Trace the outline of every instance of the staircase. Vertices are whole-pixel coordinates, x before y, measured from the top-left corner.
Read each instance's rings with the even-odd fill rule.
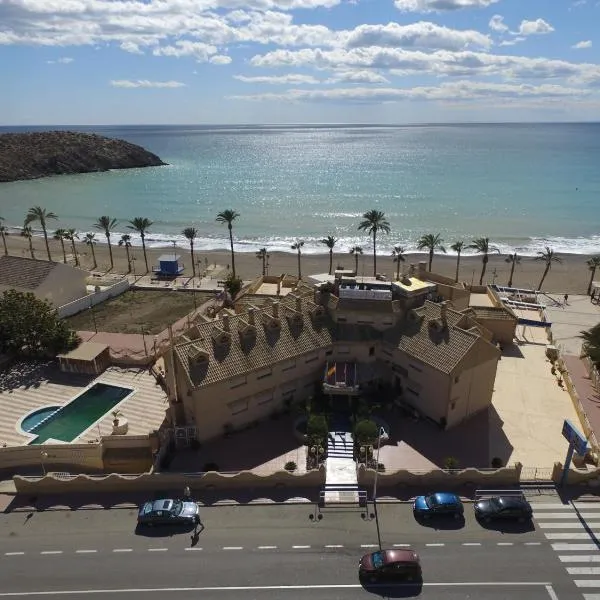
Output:
[[[328,437],[326,468],[326,482],[324,488],[324,503],[347,503],[358,504],[359,498],[356,465],[353,456],[354,443],[349,420],[345,415],[334,415]]]

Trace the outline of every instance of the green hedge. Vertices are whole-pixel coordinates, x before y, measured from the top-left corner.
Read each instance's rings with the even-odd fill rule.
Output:
[[[354,434],[356,440],[360,445],[369,444],[374,444],[377,442],[378,434],[378,426],[373,420],[365,419],[358,422],[355,427]]]

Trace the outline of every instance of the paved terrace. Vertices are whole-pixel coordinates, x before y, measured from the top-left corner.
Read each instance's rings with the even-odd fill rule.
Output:
[[[76,375],[63,373],[51,364],[34,365],[30,363],[16,365],[0,375],[0,445],[14,446],[26,444],[29,440],[16,428],[20,419],[31,411],[49,405],[65,405],[87,386],[96,381],[134,388],[136,392],[119,407],[129,424],[128,434],[133,435],[147,434],[151,431],[158,428],[163,421],[167,407],[167,399],[161,387],[157,385],[154,378],[147,370],[110,368],[98,377]],[[73,442],[86,442],[102,436],[110,435],[112,431],[112,416],[109,412],[91,428]]]

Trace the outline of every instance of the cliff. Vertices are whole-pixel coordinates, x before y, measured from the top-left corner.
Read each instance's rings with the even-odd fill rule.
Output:
[[[106,171],[112,169],[119,169],[166,165],[160,158],[141,147],[122,140],[108,138],[93,134],[62,131],[33,133],[14,133],[0,134],[0,182],[33,179],[55,175]]]

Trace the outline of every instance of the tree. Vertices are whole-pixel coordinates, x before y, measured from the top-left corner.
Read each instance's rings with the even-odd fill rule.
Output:
[[[267,273],[267,271],[268,259],[270,258],[270,254],[268,254],[267,249],[263,246],[256,254],[257,259],[261,260],[262,262],[262,274],[264,277]]]
[[[319,241],[326,246],[329,250],[329,274],[330,276],[332,271],[333,255],[333,249],[337,243],[338,239],[330,235],[324,238]]]
[[[84,238],[85,244],[90,247],[92,253],[93,261],[93,265],[92,269],[95,270],[97,267],[97,263],[95,255],[95,249],[94,247],[97,242],[95,238],[95,233],[87,233]]]
[[[63,262],[67,264],[67,259],[65,246],[64,242],[66,238],[65,239],[66,229],[60,228],[55,230],[53,237],[53,239],[58,240],[61,245],[63,256]]]
[[[30,254],[32,259],[35,259],[33,244],[32,242],[33,232],[32,228],[28,225],[24,225],[21,231],[20,235],[28,239]]]
[[[52,357],[59,353],[68,351],[77,346],[80,341],[74,332],[68,328],[65,321],[58,318],[57,312],[48,300],[40,300],[31,292],[20,292],[14,289],[3,291],[0,297],[0,353],[5,353],[10,356],[31,358]]]
[[[8,251],[6,239],[6,236],[9,235],[7,227],[3,224],[4,219],[0,216],[0,236],[2,239],[4,250],[5,255],[8,255]]]
[[[400,268],[401,263],[404,263],[406,259],[404,255],[405,251],[405,248],[401,246],[395,246],[392,253],[393,262],[395,262],[397,266],[396,267],[396,280],[399,280]]]
[[[587,290],[587,295],[590,295],[592,287],[596,272],[596,269],[600,267],[600,256],[594,256],[587,260],[586,263],[591,273],[589,282]],[[6,243],[5,245],[5,252],[6,250]]]
[[[123,246],[125,247],[128,265],[128,272],[131,272],[132,269],[131,264],[131,260],[130,249],[132,245],[131,242],[131,236],[128,234],[123,234],[120,239],[118,243],[119,246]]]
[[[54,220],[58,219],[57,215],[52,212],[48,212],[43,208],[39,206],[30,207],[25,219],[25,225],[29,225],[34,222],[39,222],[43,232],[47,252],[48,260],[52,261],[48,240],[47,227],[47,220]]]
[[[291,249],[297,251],[298,273],[298,277],[299,281],[302,277],[301,272],[301,249],[304,245],[304,241],[300,240],[296,240],[296,242],[295,243],[291,245]]]
[[[465,247],[465,243],[462,241],[457,241],[450,246],[451,250],[457,253],[456,271],[455,276],[455,282],[458,282],[459,278],[459,274],[461,255]]]
[[[485,237],[481,237],[473,240],[471,244],[468,245],[468,248],[473,249],[482,254],[482,270],[480,276],[479,285],[481,286],[483,284],[483,280],[486,270],[489,259],[489,252],[495,252],[500,253],[500,250],[496,247],[490,244],[489,238]]]
[[[510,263],[511,265],[509,279],[507,284],[509,288],[513,286],[513,278],[515,266],[521,262],[521,258],[516,252],[512,254],[509,254],[505,260],[505,262]]]
[[[235,298],[242,288],[243,284],[241,279],[233,275],[233,272],[229,272],[225,280],[224,286],[230,297],[233,302]]]
[[[112,218],[108,216],[101,216],[94,225],[94,229],[95,228],[101,231],[105,234],[107,241],[109,250],[110,264],[110,270],[114,269],[113,255],[112,251],[111,238],[112,231],[115,229],[118,224],[117,218]],[[95,256],[94,258],[94,263],[96,266]]]
[[[139,233],[141,238],[146,271],[147,273],[149,270],[145,242],[145,237],[148,232],[149,228],[152,226],[153,222],[148,219],[144,217],[137,217],[130,221],[129,220],[130,225],[126,226],[130,229],[135,231]]]
[[[231,258],[232,272],[234,277],[236,276],[235,263],[235,259],[233,241],[232,228],[232,224],[235,219],[240,216],[237,212],[231,209],[227,209],[219,213],[216,218],[216,221],[222,224],[227,224],[228,229],[229,233],[230,243]]]
[[[193,227],[190,227],[183,229],[182,234],[185,238],[189,240],[191,257],[192,265],[192,277],[196,276],[195,266],[194,251],[194,241],[197,236],[197,230]]]
[[[377,272],[376,257],[377,259],[376,250],[377,234],[380,230],[383,233],[390,234],[390,225],[385,216],[384,212],[375,209],[371,209],[363,214],[363,219],[358,226],[358,230],[362,230],[373,236],[373,241],[374,277],[376,277]]]
[[[557,255],[555,253],[550,247],[546,246],[544,251],[539,251],[536,256],[534,260],[544,262],[545,266],[538,288],[538,290],[541,290],[544,281],[554,262],[558,263],[562,263],[562,259]]]
[[[587,331],[581,331],[580,337],[584,339],[583,345],[583,349],[585,353],[596,365],[600,364],[600,323],[599,323]]]
[[[417,249],[422,250],[427,249],[429,254],[428,271],[431,272],[433,258],[435,250],[438,250],[444,253],[446,253],[445,247],[443,245],[443,240],[440,234],[423,234],[419,239],[417,243]]]
[[[355,246],[350,249],[350,254],[354,255],[355,261],[355,274],[358,275],[358,259],[359,255],[363,255],[363,251],[362,247],[358,246]]]
[[[75,240],[79,239],[79,236],[77,232],[74,228],[70,228],[65,231],[65,237],[71,244],[72,250],[75,260],[75,265],[78,266],[80,265],[79,259],[75,243]]]

